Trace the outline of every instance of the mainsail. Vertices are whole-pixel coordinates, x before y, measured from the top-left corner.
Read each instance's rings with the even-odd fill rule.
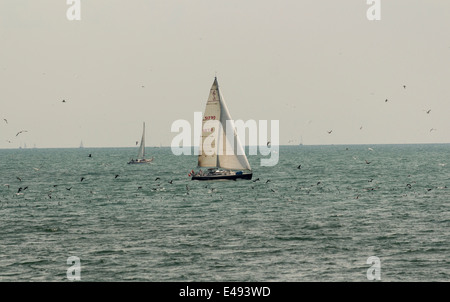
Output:
[[[145,121],[143,124],[143,131],[142,136],[138,153],[138,159],[142,159],[145,158]]]
[[[200,149],[200,153],[198,159],[198,166],[211,168],[216,167],[233,170],[251,170],[250,166],[239,139],[232,119],[224,99],[220,92],[217,80],[215,77],[207,102],[202,124],[202,136]]]

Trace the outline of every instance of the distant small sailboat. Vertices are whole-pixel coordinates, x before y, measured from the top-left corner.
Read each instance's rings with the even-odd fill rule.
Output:
[[[152,162],[154,158],[148,159],[145,158],[145,121],[143,124],[143,131],[139,149],[137,159],[132,159],[132,160],[127,163],[129,164],[139,164],[148,163]]]
[[[202,136],[200,149],[200,153],[198,157],[198,167],[204,167],[209,169],[205,171],[194,172],[193,169],[189,174],[193,180],[223,180],[252,179],[252,171],[249,163],[241,145],[234,126],[232,127],[233,135],[226,136],[226,130],[227,121],[233,121],[222,95],[220,93],[217,78],[215,77],[207,102],[202,124]],[[234,149],[231,153],[227,148],[229,136],[235,138]],[[219,121],[217,129],[211,128],[204,124],[212,120]],[[211,140],[213,137],[213,141],[209,146],[205,144],[205,140]]]
[[[83,141],[81,141],[80,144],[79,148],[82,149],[84,148]]]

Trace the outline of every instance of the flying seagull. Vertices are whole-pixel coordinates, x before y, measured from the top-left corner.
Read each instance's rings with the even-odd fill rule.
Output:
[[[7,119],[3,119],[6,123],[7,125],[8,123]]]
[[[20,131],[15,135],[17,136],[22,133],[25,132],[29,132],[26,130],[22,130]]]
[[[328,134],[331,134],[333,130],[331,130],[326,132],[328,132]]]

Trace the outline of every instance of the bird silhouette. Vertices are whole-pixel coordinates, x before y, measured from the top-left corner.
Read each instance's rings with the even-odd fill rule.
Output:
[[[297,169],[301,169],[301,164],[297,166]]]
[[[26,132],[29,132],[26,130],[22,130],[20,131],[16,134],[16,138],[19,134]]]
[[[19,177],[15,177],[20,181],[21,181],[23,180]]]
[[[333,130],[331,130],[326,132],[328,132],[328,134],[331,134]]]
[[[7,119],[3,119],[6,123],[7,125],[8,123]]]
[[[258,177],[257,179],[253,180],[253,182],[255,182],[260,180]]]
[[[369,164],[372,163],[366,160],[365,161],[366,164]]]
[[[115,179],[119,177],[119,175],[117,173],[115,176]]]
[[[156,181],[161,179],[159,178],[158,176],[155,180]]]
[[[167,183],[172,184],[173,182],[173,180],[171,180]]]
[[[83,177],[81,177],[80,182],[81,182],[86,178]]]

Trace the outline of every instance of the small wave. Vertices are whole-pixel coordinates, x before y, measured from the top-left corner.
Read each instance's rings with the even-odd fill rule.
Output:
[[[313,241],[317,240],[317,238],[309,236],[288,236],[284,237],[280,236],[276,236],[275,239],[283,241]]]

